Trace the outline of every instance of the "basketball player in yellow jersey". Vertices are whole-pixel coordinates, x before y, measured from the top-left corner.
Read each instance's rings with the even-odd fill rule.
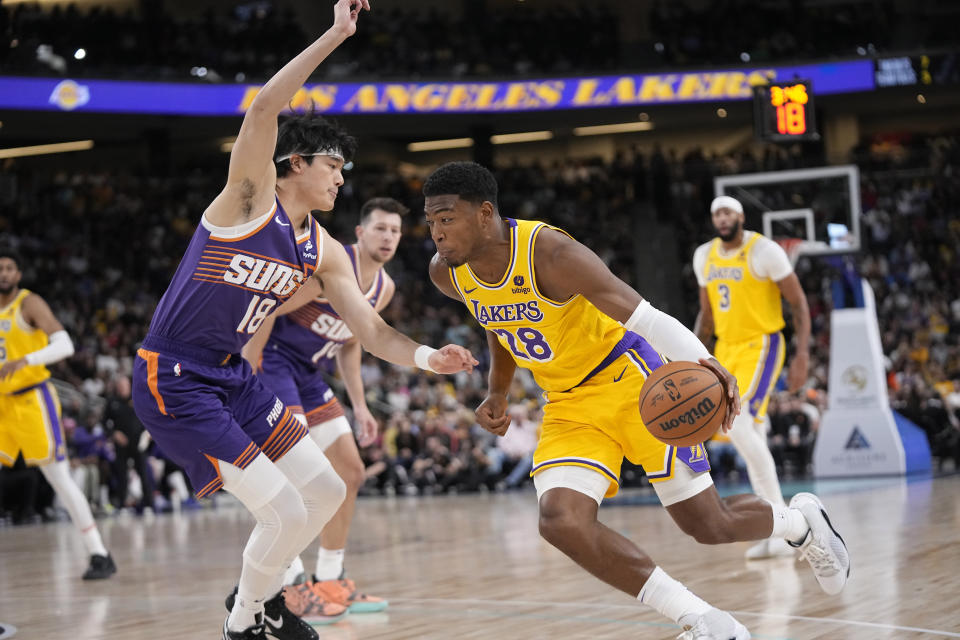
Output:
[[[81,535],[90,557],[90,563],[82,577],[86,580],[107,578],[117,571],[114,562],[105,548],[85,497],[70,476],[58,397],[54,388],[49,382],[50,374],[45,366],[68,357],[74,353],[72,341],[47,304],[39,295],[18,287],[21,278],[20,259],[13,251],[0,250],[0,372],[0,463],[11,467],[21,453],[27,465],[38,466],[46,479],[54,489]]]
[[[719,236],[697,248],[693,260],[694,271],[700,285],[700,311],[694,330],[706,346],[715,332],[718,338],[714,352],[718,360],[736,376],[742,395],[741,404],[747,409],[736,418],[728,436],[745,462],[753,491],[774,504],[784,504],[774,462],[766,441],[766,415],[769,398],[779,376],[784,361],[785,347],[781,330],[785,326],[780,295],[790,304],[796,339],[796,351],[787,377],[790,392],[798,391],[807,379],[809,352],[810,320],[807,300],[787,255],[777,243],[758,233],[743,230],[744,213],[741,203],[730,196],[719,196],[711,204],[712,223]],[[748,560],[793,554],[794,550],[781,539],[763,540],[746,551]]]
[[[596,520],[601,499],[615,494],[623,455],[643,465],[662,503],[681,530],[706,545],[783,536],[804,550],[824,591],[837,594],[845,584],[850,563],[843,542],[833,530],[817,497],[801,493],[787,508],[751,494],[721,499],[712,483],[701,446],[676,449],[653,439],[639,418],[638,399],[646,375],[666,358],[699,362],[717,374],[731,401],[722,429],[729,429],[740,405],[736,381],[710,354],[694,334],[673,318],[655,309],[629,286],[614,276],[596,254],[563,232],[542,223],[502,218],[497,208],[497,185],[491,172],[476,163],[459,162],[442,165],[424,182],[425,215],[438,251],[430,265],[431,280],[449,297],[463,302],[486,331],[491,357],[488,396],[476,411],[479,425],[500,436],[509,428],[507,393],[517,364],[529,369],[547,397],[540,440],[534,456],[534,483],[538,493],[541,535],[596,577],[636,598],[685,627],[684,640],[745,640],[751,634],[728,613],[713,608],[676,581],[630,541]]]

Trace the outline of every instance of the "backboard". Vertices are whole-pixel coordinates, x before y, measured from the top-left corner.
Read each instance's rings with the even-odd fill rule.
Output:
[[[715,195],[727,195],[735,198],[743,204],[746,229],[762,230],[763,234],[778,241],[793,239],[802,241],[790,243],[792,247],[806,255],[832,255],[858,252],[860,248],[860,210],[859,171],[855,165],[730,175],[717,177],[714,182]]]

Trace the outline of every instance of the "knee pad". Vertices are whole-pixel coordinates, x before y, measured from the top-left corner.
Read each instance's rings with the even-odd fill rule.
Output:
[[[254,511],[271,501],[289,482],[283,472],[263,454],[259,453],[244,470],[223,461],[219,461],[219,467],[223,482],[223,488],[239,499],[249,511]]]
[[[297,489],[301,489],[309,483],[316,477],[329,471],[335,477],[339,480],[330,462],[321,449],[311,437],[304,437],[285,454],[274,463],[279,470]]]
[[[352,430],[345,416],[340,416],[316,425],[311,425],[309,430],[311,438],[317,443],[320,449],[324,451],[343,435],[348,434],[352,435]]]

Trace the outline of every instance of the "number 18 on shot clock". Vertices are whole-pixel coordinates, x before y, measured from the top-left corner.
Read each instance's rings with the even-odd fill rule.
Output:
[[[813,95],[809,80],[795,80],[754,86],[754,115],[756,136],[761,140],[773,142],[814,141],[820,138],[816,127]]]

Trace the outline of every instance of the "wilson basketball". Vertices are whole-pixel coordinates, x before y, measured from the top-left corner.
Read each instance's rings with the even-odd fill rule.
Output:
[[[639,408],[642,420],[652,435],[662,442],[674,446],[692,446],[703,442],[715,434],[722,424],[726,411],[726,398],[722,385],[715,374],[701,364],[684,361],[674,361],[655,369],[641,388]]]

